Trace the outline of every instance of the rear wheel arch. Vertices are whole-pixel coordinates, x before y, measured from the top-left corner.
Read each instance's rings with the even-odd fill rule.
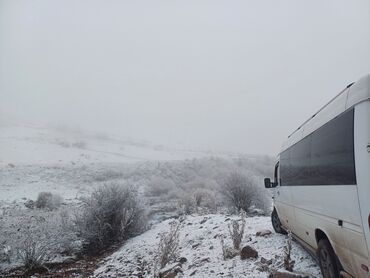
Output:
[[[320,229],[316,229],[315,232],[316,243],[318,244],[320,240],[325,239],[326,239],[330,242],[329,238],[328,237],[325,232]]]
[[[330,247],[333,251],[338,269],[338,271],[342,270],[343,268],[341,263],[337,255],[336,254],[330,239],[324,231],[320,229],[316,229],[315,231],[315,235],[317,246],[318,246],[316,252],[318,257],[319,255],[319,245],[320,241],[326,241],[330,246]]]

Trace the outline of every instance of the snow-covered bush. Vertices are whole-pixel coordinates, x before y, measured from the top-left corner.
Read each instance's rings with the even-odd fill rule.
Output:
[[[83,149],[86,148],[87,144],[85,141],[80,140],[78,141],[77,141],[73,143],[72,142],[72,147]]]
[[[265,209],[266,207],[265,198],[263,198],[261,189],[253,178],[243,175],[237,172],[232,172],[234,173],[229,174],[221,187],[221,193],[228,204],[231,207],[237,211],[243,210],[248,212],[252,205],[258,208]]]
[[[148,196],[161,196],[169,194],[169,193],[175,189],[175,185],[173,181],[172,180],[159,177],[155,177],[154,179],[153,177],[149,183],[149,184],[145,194]]]
[[[61,196],[57,194],[53,194],[50,192],[40,192],[38,195],[38,197],[35,203],[36,208],[43,209],[48,209],[52,210],[60,207],[63,201],[62,197]]]
[[[216,210],[216,206],[217,207],[215,194],[210,190],[206,189],[196,189],[192,194],[197,209],[200,208],[205,209],[208,213],[217,211]]]
[[[24,267],[28,270],[36,269],[42,267],[49,260],[66,251],[76,239],[75,235],[71,231],[66,229],[66,220],[62,220],[61,215],[55,215],[55,214],[48,217],[37,215],[33,216],[31,221],[26,223],[19,223],[19,227],[18,232],[15,236],[14,242],[11,243],[16,245],[13,246],[14,252]]]
[[[57,141],[56,143],[60,146],[64,148],[68,148],[70,147],[70,143],[67,141],[61,140],[57,140]]]
[[[233,243],[233,247],[237,250],[240,250],[240,246],[244,235],[245,226],[246,222],[246,215],[245,211],[241,211],[240,215],[241,217],[241,223],[240,225],[238,220],[232,220],[232,223],[228,225],[229,233]]]
[[[85,252],[94,253],[103,250],[113,244],[127,238],[140,233],[146,229],[146,219],[145,212],[137,195],[137,191],[132,188],[114,184],[101,186],[93,192],[90,197],[83,199],[83,205],[80,211],[76,216],[76,227],[78,236],[82,238]]]
[[[239,251],[229,246],[226,246],[225,242],[224,241],[223,237],[221,237],[220,242],[221,245],[223,258],[224,260],[231,259],[238,255],[239,253]]]
[[[187,193],[184,193],[178,202],[178,206],[180,213],[187,215],[189,215],[196,212],[196,203],[192,195]]]
[[[101,171],[94,174],[94,180],[100,182],[104,182],[113,180],[122,178],[123,177],[123,173],[119,171],[111,169],[108,169]]]
[[[292,241],[292,235],[291,231],[288,231],[288,239],[286,240],[286,244],[284,247],[284,252],[283,263],[285,270],[289,271],[293,271],[294,265],[295,265],[295,261],[291,259]]]
[[[196,212],[199,213],[203,212],[208,213],[215,212],[217,207],[216,200],[215,196],[212,191],[205,189],[197,189],[190,193],[183,193],[178,202],[178,207],[181,213],[188,215]]]
[[[180,229],[180,223],[176,221],[170,223],[170,229],[168,232],[160,234],[160,239],[158,247],[157,256],[158,261],[160,268],[166,267],[165,266],[169,263],[175,261],[179,256],[179,247],[180,239],[179,241]]]

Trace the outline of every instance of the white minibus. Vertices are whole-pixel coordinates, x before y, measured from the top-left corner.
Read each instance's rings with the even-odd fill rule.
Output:
[[[291,134],[283,145],[275,167],[274,181],[265,178],[265,188],[274,188],[273,196],[274,206],[272,214],[272,225],[276,232],[283,233],[289,230],[299,242],[317,257],[324,278],[343,277],[370,277],[370,258],[369,254],[370,246],[370,74],[349,85],[339,94]]]

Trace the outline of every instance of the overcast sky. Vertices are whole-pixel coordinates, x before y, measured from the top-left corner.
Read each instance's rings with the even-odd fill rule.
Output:
[[[58,123],[137,138],[171,146],[182,146],[190,148],[234,151],[246,153],[276,155],[283,140],[304,121],[351,82],[370,72],[370,0],[264,0],[220,1],[212,0],[120,1],[106,0],[102,1],[0,0],[0,116],[38,123]]]

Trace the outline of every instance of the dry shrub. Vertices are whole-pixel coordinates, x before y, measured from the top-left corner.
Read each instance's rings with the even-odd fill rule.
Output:
[[[229,223],[228,230],[229,228],[229,233],[231,237],[233,243],[233,247],[237,250],[240,250],[240,246],[244,235],[245,226],[246,222],[246,215],[245,211],[241,211],[240,215],[241,217],[241,224],[239,224],[239,221],[235,220],[234,219],[230,225]]]
[[[137,191],[132,188],[112,184],[100,187],[93,192],[90,197],[84,199],[81,212],[76,215],[76,227],[78,236],[82,238],[84,250],[89,253],[95,253],[105,249],[113,244],[121,241],[125,239],[138,234],[146,229],[146,218],[145,211],[137,195]]]
[[[284,247],[284,252],[283,263],[285,270],[292,272],[294,267],[295,261],[294,262],[291,258],[292,242],[292,235],[291,231],[288,231],[288,238]]]
[[[176,188],[175,184],[172,180],[159,177],[154,177],[156,178],[152,178],[145,193],[145,195],[153,197],[157,197],[167,195]]]
[[[51,192],[40,192],[37,199],[35,203],[36,207],[40,209],[49,209],[51,210],[56,209],[60,207],[63,201],[62,197],[61,196],[56,194],[52,194]]]
[[[32,270],[44,267],[44,264],[58,255],[66,251],[76,240],[74,233],[67,229],[66,225],[68,224],[62,215],[54,215],[47,218],[40,216],[33,216],[32,221],[26,224],[20,224],[19,232],[16,236],[16,242],[14,248],[16,255],[23,265],[28,270]]]
[[[205,208],[208,213],[213,212],[215,212],[217,207],[216,203],[216,199],[215,194],[211,191],[207,189],[197,189],[192,193],[196,207],[197,208]]]
[[[178,203],[178,207],[181,213],[187,215],[189,215],[196,212],[196,204],[194,199],[192,195],[190,194],[184,193],[182,197],[179,199]]]
[[[81,141],[77,141],[73,143],[72,144],[71,146],[76,148],[85,149],[87,145],[88,144],[84,141],[80,140]]]
[[[183,193],[178,202],[178,206],[181,213],[188,215],[194,213],[201,213],[199,212],[210,213],[215,212],[217,207],[216,204],[216,199],[214,194],[210,190],[204,189],[198,189],[190,193]]]
[[[94,175],[94,180],[100,182],[104,182],[113,180],[122,178],[123,177],[123,173],[122,172],[110,169],[105,169],[107,170],[101,171],[99,172]]]
[[[223,257],[224,260],[231,259],[238,255],[239,253],[239,251],[231,247],[225,245],[224,240],[221,236],[221,245]]]
[[[221,189],[221,193],[230,207],[237,211],[243,210],[248,212],[251,206],[262,209],[266,209],[268,200],[267,196],[264,193],[253,178],[245,176],[236,172],[229,175],[224,182]]]
[[[169,263],[175,261],[179,256],[179,241],[180,227],[180,223],[176,221],[170,223],[170,230],[166,233],[164,233],[160,234],[160,239],[158,247],[158,262],[161,269]]]

